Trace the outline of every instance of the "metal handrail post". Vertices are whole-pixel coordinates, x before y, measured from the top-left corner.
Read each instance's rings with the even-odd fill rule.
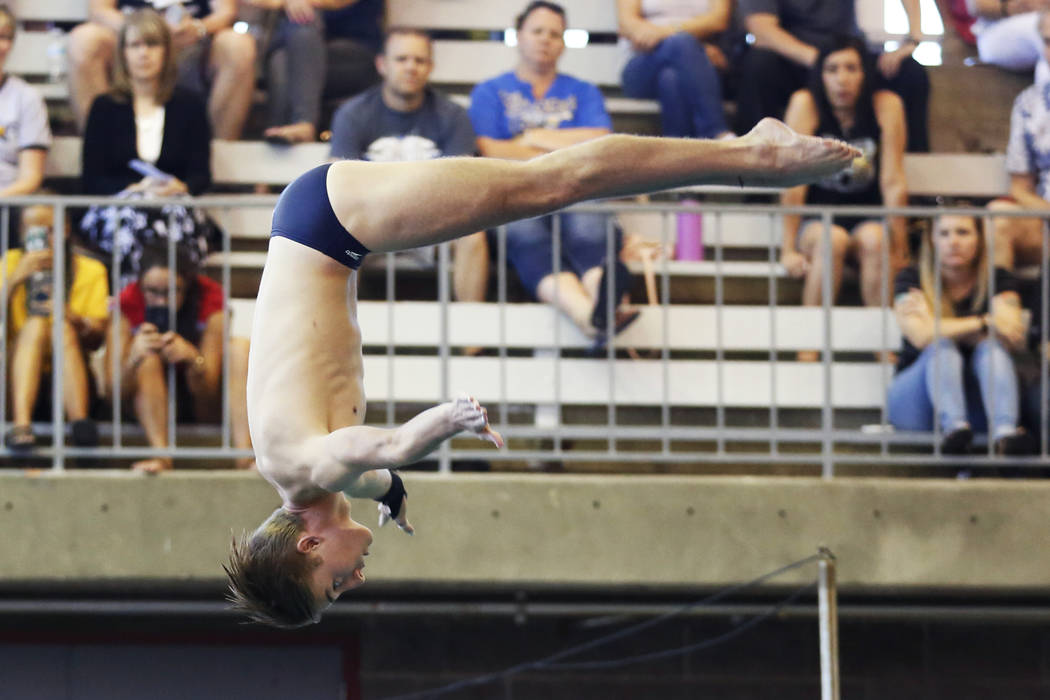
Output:
[[[52,246],[53,252],[52,279],[53,280],[51,297],[52,305],[52,418],[53,430],[52,441],[54,450],[52,462],[53,471],[64,471],[64,398],[65,351],[64,334],[66,311],[66,274],[65,213],[63,204],[59,203],[53,210]]]
[[[450,291],[449,278],[450,266],[449,243],[445,242],[438,245],[438,292],[440,308],[439,337],[439,353],[441,365],[440,382],[440,389],[442,402],[450,400],[450,383],[449,379],[450,371],[449,316]],[[439,450],[439,473],[446,474],[451,473],[451,457],[449,440],[444,440]]]
[[[834,475],[832,431],[832,414],[831,409],[833,398],[831,382],[832,378],[832,347],[831,316],[833,301],[833,287],[832,280],[834,272],[834,266],[832,246],[832,216],[830,211],[824,210],[821,215],[823,248],[822,301],[824,346],[822,356],[823,382],[822,429],[822,477],[826,479]]]
[[[821,700],[840,700],[838,623],[836,569],[836,558],[829,549],[823,547],[819,549],[820,553],[818,583],[818,610],[821,680]]]

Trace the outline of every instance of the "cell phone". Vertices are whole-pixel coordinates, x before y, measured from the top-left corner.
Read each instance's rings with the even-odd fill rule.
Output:
[[[173,176],[157,168],[152,164],[139,159],[133,159],[128,163],[128,167],[144,177],[151,177],[159,181],[166,182],[172,180]]]
[[[169,310],[167,306],[148,306],[145,310],[145,322],[153,324],[157,328],[158,332],[163,333],[167,332],[170,328],[169,321]]]

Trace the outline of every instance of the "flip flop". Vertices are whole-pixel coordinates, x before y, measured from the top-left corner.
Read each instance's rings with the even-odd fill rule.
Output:
[[[614,331],[612,335],[614,337],[624,330],[639,318],[641,312],[637,309],[631,309],[629,310],[617,310],[615,317],[615,324]],[[604,330],[599,330],[595,338],[593,343],[586,353],[590,356],[595,356],[605,353],[610,335]]]
[[[608,296],[606,275],[609,270],[606,260],[602,265],[602,274],[599,284],[598,293],[591,319],[591,325],[600,332],[605,331],[607,322],[607,310]],[[615,306],[618,306],[624,294],[628,291],[630,284],[630,272],[624,263],[618,260],[613,264],[613,281]]]
[[[37,439],[30,426],[15,426],[10,429],[6,436],[6,445],[12,450],[20,450],[25,451],[33,449],[36,445]]]

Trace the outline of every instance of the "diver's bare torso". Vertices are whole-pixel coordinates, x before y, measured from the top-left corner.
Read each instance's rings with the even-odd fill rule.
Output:
[[[328,492],[315,484],[310,473],[327,457],[320,448],[321,439],[335,429],[363,423],[365,410],[360,329],[356,322],[356,273],[325,255],[288,238],[272,236],[256,303],[252,330],[247,389],[248,416],[259,473],[276,487],[286,505],[302,505]]]

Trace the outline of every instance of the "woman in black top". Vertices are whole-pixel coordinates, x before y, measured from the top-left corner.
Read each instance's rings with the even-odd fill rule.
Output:
[[[194,94],[175,88],[176,68],[170,31],[162,16],[151,10],[140,10],[129,15],[120,33],[112,92],[98,96],[91,107],[83,140],[82,182],[86,194],[105,195],[124,194],[132,198],[173,198],[199,194],[210,188],[210,130],[204,102]],[[179,205],[160,209],[137,209],[125,206],[92,208],[80,223],[84,239],[109,253],[115,240],[126,260],[122,268],[125,277],[134,276],[142,244],[154,238],[166,238],[172,226],[180,229],[172,232],[198,262],[207,251],[210,228],[203,219]],[[145,176],[131,167],[133,159],[151,164],[160,173]]]
[[[986,240],[979,217],[941,215],[923,240],[920,265],[901,270],[894,285],[895,312],[903,338],[896,374],[890,386],[887,403],[889,420],[899,430],[932,431],[935,418],[943,433],[942,453],[963,453],[968,449],[974,430],[989,430],[986,412],[990,415],[991,435],[999,454],[1022,454],[1030,448],[1027,436],[1018,428],[1019,403],[1017,373],[1009,351],[1025,344],[1025,330],[1016,279],[1004,268],[995,268],[994,278],[989,272]],[[940,300],[937,299],[937,271],[940,275]]]
[[[793,94],[785,116],[786,123],[800,133],[821,135],[844,140],[863,150],[864,156],[855,160],[852,167],[811,186],[798,186],[782,194],[782,204],[796,206],[804,204],[895,206],[906,206],[907,194],[903,163],[906,134],[904,109],[900,98],[889,90],[872,90],[873,71],[864,44],[855,37],[834,38],[820,53],[811,74],[809,86]],[[862,298],[868,306],[881,305],[881,280],[883,272],[883,224],[868,217],[834,217],[830,235],[834,297],[839,291],[844,260],[849,256],[859,262]],[[803,305],[820,305],[825,247],[823,227],[819,219],[802,220],[797,214],[785,216],[781,262],[792,277],[805,277]],[[896,218],[890,220],[891,239],[890,258],[893,269],[903,266],[908,253],[904,220]]]

